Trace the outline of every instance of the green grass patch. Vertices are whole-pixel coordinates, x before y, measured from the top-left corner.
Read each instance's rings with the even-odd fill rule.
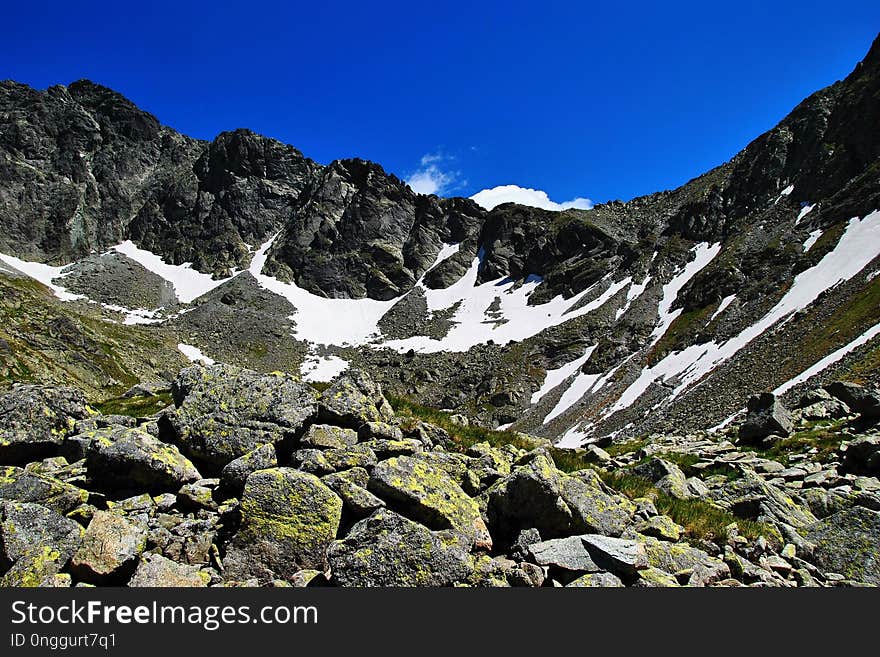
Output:
[[[646,446],[649,441],[647,437],[643,437],[625,442],[613,444],[603,449],[614,458],[636,452]]]
[[[518,448],[529,450],[533,449],[538,445],[535,441],[513,431],[498,431],[474,425],[464,426],[457,424],[451,420],[451,414],[418,404],[402,397],[386,396],[396,414],[402,418],[411,418],[435,425],[445,430],[459,448],[463,452],[473,445],[482,442],[486,442],[495,447],[501,447],[505,445],[513,445]]]
[[[697,540],[723,540],[726,535],[726,527],[736,521],[740,534],[752,539],[762,535],[767,539],[778,543],[781,539],[773,528],[765,524],[739,518],[727,511],[707,501],[698,499],[682,500],[672,497],[658,490],[649,479],[624,471],[599,471],[601,477],[607,485],[630,498],[646,497],[651,499],[659,512],[670,517],[677,523],[685,528],[687,537]]]
[[[811,427],[793,434],[779,441],[767,448],[758,447],[752,448],[764,458],[775,460],[785,465],[790,465],[790,456],[794,454],[802,454],[814,448],[818,451],[811,457],[818,462],[826,462],[834,459],[842,441],[847,437],[839,434],[839,430],[846,422],[842,420],[826,423],[816,423]]]
[[[144,417],[152,415],[165,408],[173,403],[170,391],[158,392],[155,396],[142,396],[126,398],[116,398],[92,404],[95,409],[105,415],[123,415],[135,417]]]

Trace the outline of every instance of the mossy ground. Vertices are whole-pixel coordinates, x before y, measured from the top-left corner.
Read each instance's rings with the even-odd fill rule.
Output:
[[[777,532],[768,525],[736,517],[731,513],[707,501],[697,499],[681,500],[670,496],[655,488],[649,479],[624,471],[599,472],[606,485],[633,499],[643,497],[651,499],[659,512],[669,516],[674,521],[685,528],[687,537],[696,540],[723,540],[727,533],[727,526],[736,522],[740,534],[753,539],[762,535],[769,540],[780,542]]]
[[[95,409],[106,415],[123,415],[135,417],[145,417],[155,414],[173,403],[170,391],[162,391],[153,396],[124,398],[120,397],[93,404]]]
[[[846,423],[842,420],[836,421],[820,421],[811,423],[805,428],[778,442],[767,448],[758,447],[754,448],[762,457],[778,461],[784,465],[789,465],[791,456],[795,454],[811,453],[811,460],[823,463],[834,459],[840,447],[842,441],[851,436],[841,432]]]
[[[477,443],[486,442],[495,447],[501,447],[505,445],[513,445],[519,448],[529,450],[536,446],[536,441],[516,432],[510,431],[498,431],[474,425],[462,426],[452,421],[451,414],[421,405],[401,397],[388,397],[389,402],[397,415],[404,419],[420,420],[440,427],[445,430],[456,445],[463,452]]]

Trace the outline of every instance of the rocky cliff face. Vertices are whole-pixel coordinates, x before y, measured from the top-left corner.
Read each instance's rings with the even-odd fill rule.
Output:
[[[267,370],[285,369],[319,381],[356,366],[367,370],[392,393],[456,411],[489,426],[507,425],[571,445],[643,435],[658,428],[704,429],[729,420],[759,388],[795,397],[805,385],[843,378],[864,383],[878,380],[876,335],[880,332],[880,146],[875,127],[880,113],[880,43],[848,77],[808,97],[783,121],[726,163],[674,190],[581,211],[550,212],[506,203],[488,212],[467,199],[418,195],[375,163],[349,159],[318,166],[294,148],[244,130],[223,133],[210,143],[183,137],[111,90],[83,81],[40,92],[10,81],[0,84],[0,247],[6,267],[35,276],[66,300],[72,291],[87,298],[63,302],[40,299],[61,316],[72,302],[80,316],[112,317],[172,344],[197,347],[209,358]],[[7,380],[26,372],[14,349],[5,357]]]

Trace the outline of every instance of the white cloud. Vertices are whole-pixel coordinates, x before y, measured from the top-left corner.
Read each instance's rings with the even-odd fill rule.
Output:
[[[424,154],[420,162],[421,168],[409,175],[406,180],[407,184],[418,194],[434,194],[441,195],[454,189],[459,183],[460,172],[441,168],[442,164],[453,160],[455,158],[440,153]]]
[[[575,208],[580,209],[589,209],[593,208],[593,203],[589,198],[579,197],[560,203],[551,200],[546,192],[539,190],[512,185],[503,185],[489,189],[485,189],[473,195],[471,199],[489,211],[502,203],[512,202],[520,204],[549,210],[558,211]]]

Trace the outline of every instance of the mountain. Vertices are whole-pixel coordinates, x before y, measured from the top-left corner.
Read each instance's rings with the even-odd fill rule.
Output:
[[[839,379],[875,385],[880,379],[880,134],[880,38],[848,77],[812,95],[728,162],[672,191],[561,213],[506,203],[488,211],[469,199],[418,195],[378,164],[350,158],[321,166],[292,147],[243,129],[222,133],[209,143],[183,136],[113,91],[86,80],[38,91],[11,81],[0,83],[0,281],[7,288],[24,273],[49,287],[33,287],[0,332],[2,379],[81,382],[94,398],[115,397],[135,378],[167,382],[182,353],[267,372],[281,369],[320,382],[352,367],[367,371],[389,394],[458,413],[489,427],[507,427],[569,446],[623,440],[657,431],[687,432],[733,422],[753,393],[766,390],[793,400],[805,389]],[[47,313],[118,337],[103,353],[127,374],[100,380],[94,373],[62,366],[57,349],[47,347]],[[153,365],[142,359],[142,340],[154,343]]]

